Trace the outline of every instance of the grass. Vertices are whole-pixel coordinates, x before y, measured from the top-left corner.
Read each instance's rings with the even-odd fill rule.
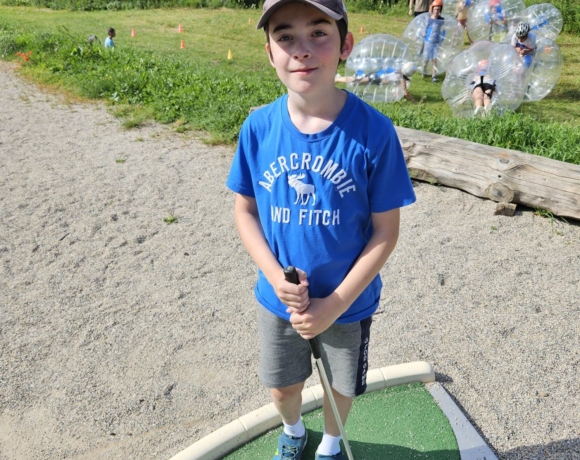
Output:
[[[171,212],[169,216],[163,219],[163,223],[164,222],[169,225],[173,223],[177,223],[178,222],[178,218],[175,216],[173,212]]]
[[[119,107],[114,109],[126,127],[137,126],[154,117],[158,122],[175,123],[176,131],[200,130],[209,133],[209,143],[234,143],[239,129],[250,108],[270,102],[284,91],[267,59],[264,49],[265,36],[254,28],[260,13],[252,9],[172,9],[113,11],[59,11],[26,7],[1,7],[0,11],[0,57],[21,61],[23,72],[46,85],[87,98],[102,98]],[[564,56],[564,71],[552,93],[542,101],[523,105],[516,115],[490,120],[458,120],[441,97],[441,83],[435,84],[417,74],[413,78],[410,93],[422,103],[416,105],[406,102],[377,105],[378,109],[392,118],[398,125],[538,154],[580,165],[580,107],[580,37],[563,33],[557,40]],[[409,21],[408,17],[356,12],[349,14],[350,26],[357,41],[370,34],[386,32],[399,37]],[[111,54],[98,45],[89,46],[85,38],[95,33],[103,42],[108,26],[117,29],[116,50]],[[28,61],[22,56],[14,56],[17,52],[26,54]],[[183,26],[184,32],[178,33],[179,23]],[[136,31],[136,38],[131,38],[131,29]],[[180,50],[181,39],[187,47]],[[227,59],[229,49],[234,59]]]
[[[153,119],[155,115],[153,109],[149,107],[144,107],[138,104],[137,105],[121,104],[119,105],[115,105],[111,111],[114,116],[123,120],[122,124],[125,129],[132,129],[141,126],[146,122]]]
[[[554,230],[554,223],[557,221],[562,221],[567,224],[569,223],[565,218],[553,216],[555,215],[552,212],[541,208],[537,208],[534,212],[534,215],[544,218],[546,218],[550,220],[552,232],[559,236],[563,236],[563,232],[559,230]]]

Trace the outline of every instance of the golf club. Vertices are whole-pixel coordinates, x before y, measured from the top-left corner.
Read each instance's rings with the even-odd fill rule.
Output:
[[[325,371],[317,338],[315,337],[308,340],[315,362],[327,396],[331,405],[333,413],[343,441],[347,455],[349,460],[354,460],[342,421],[333,395],[332,390]],[[296,270],[294,266],[289,266],[284,269],[285,278],[289,282],[295,284],[299,284],[299,278]]]

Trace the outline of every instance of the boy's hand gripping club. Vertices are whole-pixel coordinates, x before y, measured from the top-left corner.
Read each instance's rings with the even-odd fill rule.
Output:
[[[333,395],[332,390],[325,371],[317,338],[315,337],[308,340],[315,362],[326,393],[332,408],[333,413],[341,435],[347,455],[349,460],[354,460],[342,421]],[[296,270],[294,266],[289,266],[284,269],[284,274],[287,281],[294,284],[299,284],[299,278]]]

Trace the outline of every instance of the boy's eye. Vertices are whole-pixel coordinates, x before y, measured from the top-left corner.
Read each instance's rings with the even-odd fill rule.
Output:
[[[324,31],[320,30],[313,32],[313,36],[326,36],[326,33]]]
[[[291,37],[288,35],[282,35],[276,40],[279,42],[283,42],[291,40]]]

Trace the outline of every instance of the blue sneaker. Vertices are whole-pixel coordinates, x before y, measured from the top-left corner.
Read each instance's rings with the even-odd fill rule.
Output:
[[[302,438],[297,438],[290,436],[283,432],[279,437],[277,450],[273,460],[300,460],[304,449],[306,445],[308,436],[307,430]]]
[[[327,459],[334,460],[347,460],[347,457],[341,452],[332,456],[319,454],[317,451],[315,454],[315,460],[329,460]]]

